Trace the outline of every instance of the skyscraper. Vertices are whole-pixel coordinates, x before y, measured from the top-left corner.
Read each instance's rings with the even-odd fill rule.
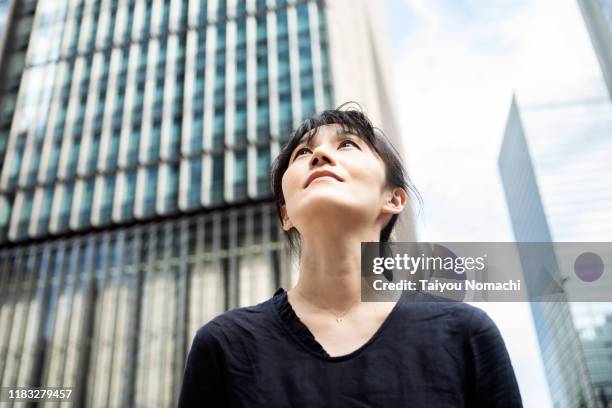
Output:
[[[2,111],[0,115],[0,243],[0,385],[73,386],[78,406],[171,406],[177,395],[188,347],[197,328],[224,309],[255,303],[271,296],[276,286],[290,287],[297,274],[296,263],[287,252],[271,198],[268,176],[270,164],[296,125],[312,113],[351,99],[360,102],[375,124],[384,129],[401,152],[390,89],[382,10],[370,1],[207,0],[64,0],[51,2],[11,1],[0,68]],[[414,238],[409,212],[401,220],[399,239]]]
[[[612,200],[612,185],[606,181],[612,179],[612,141],[609,137],[612,131],[612,4],[609,0],[578,0],[597,58],[583,62],[587,74],[572,84],[559,83],[559,95],[542,99],[546,102],[531,105],[513,100],[499,157],[499,167],[516,241],[609,242],[612,236],[612,214],[609,204]],[[565,290],[566,303],[532,303],[531,307],[554,407],[577,406],[582,396],[589,406],[602,407],[612,402],[612,343],[611,339],[612,303],[576,302],[580,297],[578,278],[575,272],[559,265],[575,265],[570,256],[557,246],[555,255]],[[606,272],[591,288],[591,295],[612,292],[612,276]],[[607,266],[612,262],[612,249],[599,255]]]
[[[529,112],[523,113],[515,99],[513,99],[499,157],[499,167],[515,239],[518,242],[552,242],[554,236],[550,226],[551,222],[547,216],[551,211],[546,205],[553,199],[553,205],[559,207],[568,197],[561,194],[555,195],[546,200],[545,193],[550,193],[550,188],[559,188],[562,176],[557,173],[556,183],[549,181],[549,189],[543,189],[542,184],[548,180],[541,177],[542,172],[550,178],[560,168],[553,165],[555,158],[561,167],[564,156],[558,157],[558,149],[572,140],[564,137],[559,144],[549,139],[549,150],[548,161],[541,156],[547,154],[540,150],[538,155],[531,153],[534,149],[530,138],[559,138],[566,135],[560,135],[551,129],[544,133],[540,127],[539,134],[524,124],[530,118]],[[558,302],[532,302],[530,305],[552,401],[555,407],[572,407],[579,406],[580,398],[584,398],[589,406],[595,406],[596,397],[585,355],[575,324],[571,306],[568,302],[568,293]],[[530,117],[555,113],[555,118],[544,117],[541,123],[553,125],[557,131],[562,128],[569,128],[567,121],[562,122],[568,107],[556,108],[552,106],[542,112],[535,108]],[[523,270],[528,292],[535,291],[541,281],[548,278],[542,272]],[[553,259],[548,269],[554,273],[559,282],[565,274],[560,270],[557,254],[553,254]],[[559,224],[576,219],[579,214],[565,213],[553,220]],[[579,241],[581,237],[563,235],[557,240]],[[572,182],[571,187],[579,187]],[[526,256],[521,253],[519,248],[519,256]],[[570,197],[579,197],[573,193]]]
[[[3,39],[4,37],[5,30],[7,17],[8,15],[8,8],[9,4],[8,0],[0,0],[0,39]],[[3,41],[1,40],[0,40],[1,43]]]
[[[612,97],[612,0],[577,0],[579,4],[595,50],[611,99]]]

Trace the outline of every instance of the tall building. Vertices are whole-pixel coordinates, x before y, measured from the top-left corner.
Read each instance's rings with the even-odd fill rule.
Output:
[[[0,0],[0,38],[3,38],[4,36],[6,26],[6,22],[8,14],[8,10],[9,2],[8,0]]]
[[[538,104],[521,103],[513,99],[499,156],[499,168],[516,241],[563,242],[609,242],[612,238],[612,214],[609,204],[612,200],[612,185],[608,182],[612,177],[612,98],[612,2],[608,0],[578,0],[596,56],[592,61],[583,61],[587,74],[576,82],[560,84],[559,95],[546,98]],[[611,339],[612,303],[576,301],[585,299],[577,274],[571,268],[575,260],[559,246],[555,246],[555,261],[564,289],[565,302],[551,303],[530,303],[554,407],[575,407],[583,397],[589,407],[606,407],[612,404],[612,343]],[[606,272],[589,290],[594,298],[603,293],[612,293],[612,276]],[[607,266],[612,262],[612,249],[599,255]],[[527,284],[537,284],[538,274],[526,275]]]
[[[0,8],[0,16],[2,27],[0,34],[0,96],[1,100],[0,111],[0,170],[4,167],[7,145],[18,92],[21,81],[26,52],[28,47],[29,34],[32,28],[33,16],[35,8],[35,1],[18,2],[14,1],[2,1]],[[4,198],[0,198],[0,242],[5,241],[11,211],[5,203]]]
[[[612,214],[608,208],[612,198],[612,186],[606,181],[612,179],[612,164],[606,157],[612,157],[612,107],[602,87],[601,98],[523,108],[513,99],[499,158],[499,166],[516,242],[609,242],[612,231]],[[592,302],[588,303],[575,301],[585,298],[578,291],[578,279],[573,270],[565,270],[559,265],[573,265],[560,248],[556,248],[555,259],[552,269],[562,274],[557,278],[564,282],[566,300],[558,303],[534,302],[530,304],[552,397],[555,407],[572,407],[578,404],[578,396],[582,391],[590,406],[596,407],[601,394],[605,394],[608,401],[612,401],[612,345],[609,328],[612,317],[612,304]],[[592,288],[592,294],[595,298],[598,290],[608,294],[612,288],[612,276],[606,273]],[[524,271],[528,289],[536,286],[543,277],[536,271]],[[599,254],[608,266],[612,260],[612,249],[606,253]]]
[[[305,117],[348,100],[359,101],[373,121],[387,133],[402,152],[393,110],[383,14],[374,2],[339,0],[103,0],[15,1],[9,3],[0,67],[0,156],[3,162],[0,177],[0,362],[0,385],[73,386],[76,406],[172,406],[177,397],[188,349],[197,328],[225,309],[255,303],[270,297],[278,286],[290,287],[297,276],[296,261],[289,256],[270,195],[269,166],[295,126]],[[405,212],[397,238],[406,240],[414,238],[409,212]]]
[[[582,396],[590,407],[596,407],[596,397],[586,359],[574,321],[566,293],[558,302],[531,302],[530,306],[552,400],[554,408],[578,407]],[[553,236],[547,216],[548,211],[541,189],[543,181],[538,177],[542,169],[537,167],[528,138],[532,135],[527,128],[517,101],[513,99],[505,131],[498,162],[514,235],[516,242],[553,242]],[[547,281],[548,277],[540,271],[523,270],[528,293],[538,293],[539,284]],[[557,281],[561,280],[559,264],[553,247],[552,261],[546,263],[547,269],[554,273]],[[521,253],[519,248],[519,257],[529,259],[527,254]],[[555,137],[555,132],[547,132],[548,137]],[[566,213],[563,217],[572,216]]]
[[[612,0],[577,0],[581,10],[593,44],[608,90],[610,96],[612,99]]]

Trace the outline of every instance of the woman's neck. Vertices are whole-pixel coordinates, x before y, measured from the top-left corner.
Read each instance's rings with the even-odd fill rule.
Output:
[[[341,313],[352,307],[361,300],[361,242],[378,241],[377,229],[356,235],[354,231],[349,234],[343,234],[339,237],[335,237],[331,234],[313,239],[302,236],[302,248],[300,260],[300,270],[298,282],[292,290],[297,292],[300,296],[319,308]]]

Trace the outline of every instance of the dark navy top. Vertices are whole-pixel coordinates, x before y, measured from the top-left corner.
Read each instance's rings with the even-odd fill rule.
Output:
[[[363,345],[347,355],[330,357],[295,313],[287,299],[287,292],[280,287],[272,298],[253,306],[237,308],[227,311],[208,322],[197,331],[188,356],[178,407],[437,407],[522,407],[521,397],[509,356],[497,326],[483,310],[461,302],[439,301],[412,301],[401,298],[374,335]]]

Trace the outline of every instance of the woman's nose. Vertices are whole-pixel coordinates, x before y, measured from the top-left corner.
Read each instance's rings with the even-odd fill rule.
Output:
[[[333,164],[334,162],[333,156],[329,153],[323,145],[321,145],[315,148],[311,157],[310,162],[311,167],[322,163],[326,163]]]

